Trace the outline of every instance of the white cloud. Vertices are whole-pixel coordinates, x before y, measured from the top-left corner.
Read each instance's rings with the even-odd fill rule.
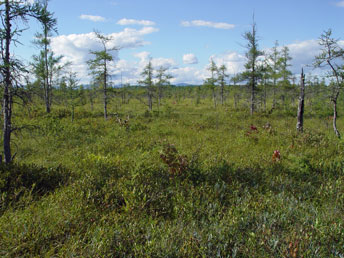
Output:
[[[302,67],[312,66],[313,61],[314,63],[315,56],[319,54],[320,50],[320,45],[319,47],[318,40],[309,40],[292,43],[287,45],[290,51],[289,51],[291,58],[292,56],[291,65],[291,71],[294,73],[300,73]]]
[[[198,60],[196,56],[194,54],[191,53],[183,55],[183,63],[186,64],[198,64]]]
[[[140,59],[140,62],[145,63],[146,63],[150,60],[148,59],[151,59],[150,53],[146,51],[142,51],[144,52],[135,53],[134,56]]]
[[[163,67],[169,69],[177,66],[177,64],[175,60],[171,58],[163,58],[159,57],[161,58],[153,58],[152,61],[153,68],[157,69],[161,67]]]
[[[140,59],[139,63],[142,68],[149,62],[149,60],[151,61],[153,68],[158,69],[156,68],[163,67],[168,68],[175,67],[177,64],[175,60],[171,58],[161,58],[163,57],[157,58],[152,58],[150,53],[146,51],[145,51],[134,54],[134,56],[139,59]]]
[[[226,65],[229,74],[233,75],[242,72],[244,69],[244,65],[246,61],[246,57],[243,55],[233,51],[229,51],[221,54],[216,55],[212,55],[209,59],[209,63],[211,59],[219,66],[224,65],[222,64]]]
[[[142,20],[128,19],[124,18],[120,20],[117,23],[117,24],[122,25],[136,25],[149,26],[153,26],[156,24],[152,21],[146,20]]]
[[[79,77],[83,79],[82,83],[86,83],[89,79],[86,61],[92,58],[90,50],[101,50],[101,45],[92,31],[91,33],[81,34],[60,35],[52,38],[51,45],[53,52],[57,55],[63,55],[62,63],[71,62],[72,64],[72,70],[78,73]],[[120,32],[106,35],[112,37],[112,41],[108,45],[109,48],[118,47],[122,49],[127,48],[137,48],[148,44],[150,42],[144,41],[143,37],[148,34],[155,32],[157,29],[150,27],[146,27],[139,30],[131,29],[127,28]]]
[[[173,77],[171,81],[171,83],[175,84],[182,83],[187,83],[197,85],[202,84],[206,77],[205,69],[199,69],[192,67],[180,67],[178,68],[172,69],[170,72]]]
[[[93,21],[94,22],[104,22],[106,19],[105,18],[100,16],[88,15],[83,14],[79,16],[80,19]]]
[[[344,7],[344,1],[341,1],[334,4],[339,7]]]
[[[234,29],[235,27],[235,25],[222,22],[215,22],[200,20],[195,20],[191,21],[183,21],[182,20],[181,25],[185,27],[197,26],[214,28],[219,29]]]
[[[122,83],[129,83],[133,85],[137,84],[138,81],[143,79],[142,78],[141,74],[150,59],[155,70],[162,66],[168,68],[170,74],[173,69],[176,69],[176,63],[174,59],[170,58],[151,58],[151,54],[146,51],[141,52],[133,54],[138,60],[136,61],[118,60],[114,69],[111,72],[116,75],[113,79],[114,85],[119,85]]]

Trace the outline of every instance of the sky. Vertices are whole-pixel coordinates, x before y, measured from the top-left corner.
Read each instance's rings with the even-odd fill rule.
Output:
[[[173,77],[171,83],[201,84],[209,74],[207,68],[212,58],[218,65],[226,64],[229,74],[233,75],[242,71],[245,61],[246,44],[243,34],[250,30],[254,19],[256,23],[260,49],[268,52],[274,45],[277,39],[280,46],[288,46],[292,58],[290,70],[297,75],[303,66],[308,73],[318,73],[310,67],[319,50],[318,39],[323,31],[332,28],[334,38],[344,39],[344,1],[338,0],[232,0],[49,0],[49,9],[57,19],[58,34],[54,34],[51,39],[51,47],[55,54],[64,56],[62,60],[72,62],[71,70],[77,73],[81,83],[87,84],[90,80],[86,62],[93,57],[89,50],[100,50],[101,46],[92,32],[96,30],[112,38],[108,46],[120,48],[117,53],[113,52],[115,60],[111,65],[111,71],[115,84],[126,83],[135,84],[142,78],[140,74],[150,59],[156,69],[161,66],[165,66]],[[41,29],[37,22],[29,21],[28,28],[19,40],[23,43],[15,49],[15,54],[29,62],[31,57],[39,51],[32,43],[34,34]],[[344,41],[339,42],[344,46]]]

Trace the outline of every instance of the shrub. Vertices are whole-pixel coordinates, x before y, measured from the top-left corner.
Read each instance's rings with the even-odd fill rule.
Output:
[[[70,173],[60,166],[58,167],[46,168],[33,165],[24,165],[12,164],[8,165],[4,164],[0,164],[0,211],[1,213],[12,203],[19,201],[22,196],[26,194],[31,194],[35,197],[38,197],[53,191],[61,185],[66,184],[70,176]]]

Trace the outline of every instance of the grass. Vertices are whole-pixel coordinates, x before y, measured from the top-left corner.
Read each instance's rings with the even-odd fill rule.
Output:
[[[130,105],[112,106],[111,112],[123,117],[130,115],[129,127],[119,125],[114,116],[105,122],[99,108],[91,113],[88,106],[77,107],[75,122],[71,123],[70,112],[62,107],[56,107],[51,115],[46,115],[38,107],[28,116],[25,110],[16,114],[15,123],[26,128],[16,132],[13,140],[16,151],[16,163],[10,167],[1,167],[0,189],[1,193],[0,242],[0,256],[5,257],[29,256],[76,257],[229,257],[344,257],[344,184],[343,141],[336,138],[331,128],[322,117],[306,112],[305,132],[299,135],[295,133],[296,118],[280,109],[271,115],[258,113],[251,118],[246,110],[234,110],[229,106],[213,108],[212,103],[202,99],[201,104],[195,105],[195,100],[187,98],[176,103],[167,99],[160,111],[146,112],[144,106],[132,99]],[[281,152],[281,160],[272,160],[274,150]],[[344,129],[343,120],[338,120],[339,131]],[[263,128],[268,122],[272,128]],[[257,126],[257,130],[252,130],[251,125]]]

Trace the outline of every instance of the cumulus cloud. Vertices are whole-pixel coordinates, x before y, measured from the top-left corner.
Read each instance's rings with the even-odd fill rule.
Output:
[[[134,54],[134,56],[139,59],[140,59],[139,64],[140,64],[142,68],[150,61],[151,61],[153,68],[157,68],[162,67],[168,68],[175,67],[177,64],[175,60],[171,58],[152,58],[150,53],[146,51],[145,51]]]
[[[89,79],[86,62],[93,57],[92,56],[89,50],[94,50],[96,51],[101,50],[101,45],[97,39],[95,34],[92,31],[91,33],[81,34],[59,35],[51,38],[51,45],[52,49],[55,54],[64,56],[62,60],[63,63],[72,62],[72,70],[78,72],[79,76],[85,80]],[[108,45],[109,48],[116,47],[123,49],[126,48],[135,48],[150,44],[142,38],[146,35],[154,32],[158,30],[151,27],[146,27],[139,30],[131,29],[127,28],[120,32],[106,35],[112,38]]]
[[[171,81],[172,84],[185,83],[187,83],[197,85],[202,84],[206,77],[206,71],[204,67],[204,69],[200,69],[193,67],[179,67],[174,69],[173,70],[172,68],[170,72],[173,77]]]
[[[219,66],[223,65],[223,64],[227,66],[228,73],[233,75],[242,72],[244,69],[244,65],[246,61],[246,57],[243,55],[237,52],[231,51],[226,52],[221,54],[213,55],[209,58],[209,63],[211,59],[212,60]]]
[[[135,57],[140,59],[140,62],[145,63],[149,61],[150,58],[151,60],[151,56],[150,53],[146,51],[141,51],[143,52],[135,53],[134,55]]]
[[[83,20],[87,20],[95,22],[104,22],[106,19],[104,17],[92,15],[87,15],[83,14],[78,17]]]
[[[207,27],[219,29],[234,29],[235,27],[235,25],[222,22],[215,22],[200,20],[194,20],[192,21],[182,21],[181,24],[182,26],[187,27]]]
[[[174,59],[170,58],[151,58],[151,54],[147,51],[144,51],[133,54],[138,60],[134,61],[122,60],[117,61],[116,65],[112,71],[112,73],[116,75],[113,79],[114,85],[119,85],[123,83],[137,84],[138,81],[143,79],[142,78],[141,74],[144,68],[150,60],[152,63],[152,65],[155,70],[161,67],[164,67],[170,69],[169,72],[170,74],[173,69],[176,69],[177,65]]]
[[[122,25],[136,25],[149,26],[153,26],[156,24],[152,21],[146,20],[142,20],[128,19],[124,18],[120,20],[117,23],[117,24]]]
[[[196,56],[194,54],[191,53],[183,55],[183,63],[186,64],[198,64],[198,60]]]
[[[291,65],[291,69],[293,73],[300,73],[302,67],[312,66],[313,61],[314,63],[315,56],[319,54],[320,52],[320,47],[317,40],[312,39],[314,40],[309,40],[297,42],[292,43],[287,45],[290,51],[289,51],[291,58],[292,56]]]

